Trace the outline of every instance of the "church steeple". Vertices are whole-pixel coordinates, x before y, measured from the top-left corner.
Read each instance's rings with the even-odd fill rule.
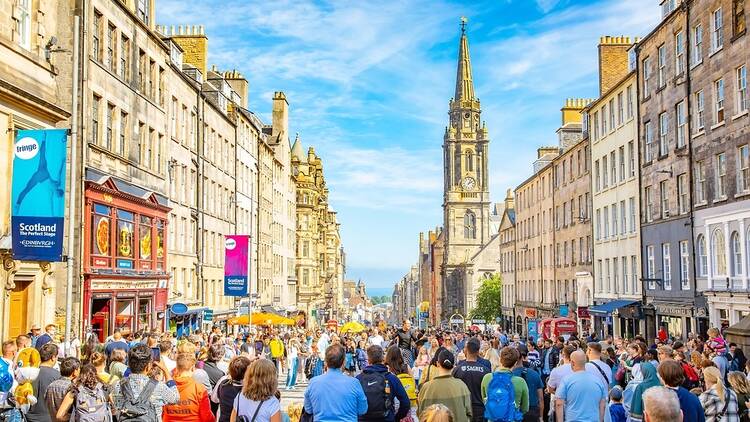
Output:
[[[466,33],[466,28],[467,18],[461,17],[461,32],[457,70],[456,85],[454,99],[457,103],[465,101],[471,101],[475,100],[470,56],[469,52],[468,39]]]

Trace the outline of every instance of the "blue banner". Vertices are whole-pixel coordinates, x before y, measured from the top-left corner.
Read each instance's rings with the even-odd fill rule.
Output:
[[[61,261],[63,245],[66,183],[66,157],[67,129],[47,129],[43,130],[18,130],[15,137],[12,179],[12,211],[11,215],[12,235],[12,250],[14,259],[30,261]]]
[[[527,330],[528,334],[527,337],[530,341],[532,338],[534,342],[535,341],[539,338],[538,329],[538,324],[536,320],[528,320],[527,325]]]

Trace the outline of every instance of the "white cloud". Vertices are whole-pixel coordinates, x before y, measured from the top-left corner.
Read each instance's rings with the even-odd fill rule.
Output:
[[[540,10],[544,13],[548,13],[549,12],[557,6],[560,1],[561,0],[536,0],[537,5]]]

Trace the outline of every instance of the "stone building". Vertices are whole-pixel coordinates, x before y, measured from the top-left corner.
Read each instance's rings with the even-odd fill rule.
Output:
[[[642,298],[640,256],[640,224],[638,174],[639,164],[637,131],[638,125],[635,62],[628,68],[629,54],[634,44],[628,37],[615,37],[606,36],[600,38],[599,51],[599,70],[601,77],[600,96],[586,108],[588,125],[584,135],[590,141],[593,166],[593,213],[588,217],[593,218],[594,248],[595,263],[593,269],[594,279],[593,302],[588,302],[596,307],[591,309],[595,325],[595,332],[601,337],[605,335],[631,336],[643,332],[644,324],[640,318],[635,317],[640,310],[640,302]]]
[[[512,190],[508,188],[504,203],[504,207],[499,228],[499,256],[500,272],[502,284],[502,327],[507,330],[514,330],[515,312],[515,302],[517,293],[516,286],[516,270],[515,266],[516,256],[515,201]]]
[[[0,282],[4,288],[0,302],[0,337],[7,339],[27,332],[33,323],[44,324],[56,321],[56,315],[63,317],[66,271],[65,263],[33,262],[13,260],[10,235],[12,162],[14,155],[15,130],[68,127],[72,97],[70,75],[60,70],[71,67],[71,54],[48,51],[58,49],[72,50],[72,22],[68,23],[68,7],[54,2],[33,2],[29,0],[2,0],[0,4],[0,126],[2,135],[0,145],[0,173],[4,182],[0,186]],[[66,234],[79,230],[79,224],[70,224],[79,217],[66,214]],[[54,36],[58,43],[52,42]]]
[[[695,0],[686,3],[683,8],[689,11],[689,19],[680,12],[677,19],[684,33],[689,35],[683,43],[686,52],[682,61],[689,92],[680,91],[688,105],[689,125],[681,134],[690,140],[688,156],[692,156],[692,174],[693,234],[697,288],[705,294],[711,326],[722,327],[735,324],[750,313],[750,299],[747,295],[750,245],[750,144],[748,108],[747,71],[750,47],[747,32],[746,1],[730,0],[713,1]],[[670,77],[675,73],[672,59],[666,69]],[[675,48],[668,38],[666,44],[670,55]],[[705,326],[698,325],[698,331],[702,332]],[[696,34],[703,35],[698,43]],[[694,310],[700,313],[702,305]]]
[[[537,158],[533,164],[534,174],[517,186],[515,192],[516,241],[515,280],[516,295],[515,300],[516,330],[526,333],[529,323],[536,324],[540,319],[551,318],[554,314],[554,257],[553,253],[554,237],[553,221],[554,217],[553,186],[554,168],[552,163],[561,151],[558,147],[540,147],[537,151]]]
[[[574,311],[578,311],[576,294],[579,290],[579,285],[591,284],[592,277],[592,240],[590,215],[591,199],[591,171],[589,141],[582,138],[582,110],[592,100],[584,99],[567,99],[562,109],[562,125],[557,131],[561,153],[552,162],[553,170],[554,242],[543,245],[553,249],[554,261],[554,283],[551,290],[555,316],[570,317],[575,318]],[[586,311],[585,307],[586,303],[582,303],[583,307],[582,312]]]
[[[692,136],[689,129],[690,121],[688,117],[691,84],[688,79],[690,67],[686,51],[689,37],[687,2],[672,8],[674,2],[664,1],[663,18],[656,28],[636,45],[638,69],[639,129],[641,220],[642,273],[647,304],[644,308],[646,338],[653,338],[659,326],[666,326],[672,335],[683,336],[691,332],[705,331],[705,309],[701,300],[696,301],[693,253],[692,212],[690,187]],[[701,41],[706,60],[710,60],[708,45],[709,33],[706,29],[706,42]],[[708,121],[715,121],[706,114],[701,117]],[[708,18],[702,25],[709,26]]]
[[[481,120],[481,108],[479,100],[475,96],[467,36],[463,25],[459,48],[455,95],[449,106],[450,121],[445,131],[443,146],[444,178],[444,191],[443,206],[444,216],[445,256],[443,266],[443,310],[449,314],[460,313],[464,315],[468,312],[467,301],[470,290],[470,284],[466,274],[466,265],[474,254],[490,241],[489,226],[490,211],[488,160],[489,137],[487,129]]]

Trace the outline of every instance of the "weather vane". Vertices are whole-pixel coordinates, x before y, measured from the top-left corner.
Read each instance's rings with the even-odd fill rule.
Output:
[[[468,21],[468,19],[464,16],[463,15],[460,19],[461,23],[461,25],[460,23],[462,33],[465,33],[465,28]]]

